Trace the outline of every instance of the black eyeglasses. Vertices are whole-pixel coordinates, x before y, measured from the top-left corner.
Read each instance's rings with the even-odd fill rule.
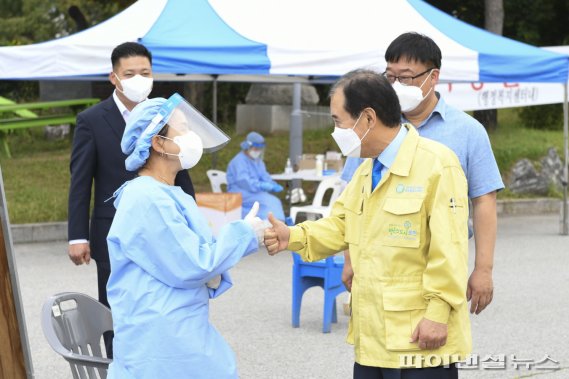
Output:
[[[383,75],[392,85],[397,79],[401,84],[406,85],[411,85],[413,80],[435,69],[437,69],[433,67],[426,70],[425,71],[414,76],[397,76],[390,74],[387,73],[387,71],[383,73]]]

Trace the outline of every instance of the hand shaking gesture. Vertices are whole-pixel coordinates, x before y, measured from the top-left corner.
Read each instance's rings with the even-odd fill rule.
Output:
[[[269,213],[268,220],[272,224],[272,228],[265,229],[264,242],[267,249],[270,255],[274,255],[281,251],[286,249],[288,245],[290,236],[290,231],[288,227],[281,221],[275,218],[272,213]]]

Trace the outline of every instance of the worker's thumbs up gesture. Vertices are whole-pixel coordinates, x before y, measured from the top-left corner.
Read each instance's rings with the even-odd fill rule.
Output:
[[[249,225],[253,230],[257,238],[260,247],[262,245],[264,237],[264,232],[265,228],[270,227],[270,225],[259,218],[257,215],[259,208],[259,204],[256,200],[249,213],[245,216],[244,221],[249,224]]]
[[[290,231],[288,227],[281,221],[275,218],[273,214],[269,212],[268,221],[271,223],[272,227],[265,230],[264,239],[265,245],[270,255],[274,255],[283,250],[285,250],[289,243]]]

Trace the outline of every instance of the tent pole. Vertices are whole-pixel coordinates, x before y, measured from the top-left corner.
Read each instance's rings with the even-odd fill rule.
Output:
[[[289,157],[294,168],[297,168],[299,163],[299,158],[302,153],[303,137],[303,131],[301,107],[301,84],[296,81],[293,85],[293,89],[292,110],[290,120],[289,149]],[[293,181],[293,188],[300,187],[300,181]]]
[[[569,115],[568,90],[568,86],[567,82],[563,85],[564,91],[564,101],[563,105],[564,117],[564,159],[563,182],[563,207],[562,205],[563,213],[562,227],[561,234],[564,235],[569,235],[568,214],[568,205],[567,201],[568,189],[568,183],[569,177],[568,173],[569,169]]]
[[[216,126],[217,124],[217,83],[218,75],[213,75],[213,79],[212,83],[213,87],[212,92],[212,121]],[[217,161],[218,155],[217,157],[217,152],[212,153],[212,169],[216,169]]]

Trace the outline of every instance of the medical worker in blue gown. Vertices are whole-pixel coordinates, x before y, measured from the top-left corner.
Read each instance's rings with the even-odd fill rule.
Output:
[[[226,176],[227,180],[227,192],[242,193],[242,212],[243,216],[247,214],[255,202],[258,202],[260,206],[258,216],[263,219],[267,219],[270,211],[278,219],[283,221],[285,218],[281,200],[269,192],[277,193],[282,191],[283,187],[271,179],[270,175],[267,171],[262,158],[265,146],[265,142],[263,136],[256,132],[250,132],[240,146],[242,151],[237,154],[230,162],[227,168]]]
[[[128,156],[125,162],[127,170],[138,171],[138,177],[126,183],[115,192],[114,202],[117,212],[107,238],[111,265],[111,274],[107,285],[108,297],[112,310],[114,330],[114,359],[109,368],[108,378],[113,379],[238,378],[234,353],[208,319],[208,302],[228,289],[232,284],[227,271],[243,257],[258,250],[265,224],[255,215],[255,206],[246,218],[226,225],[215,240],[193,198],[174,185],[174,177],[179,170],[192,168],[200,159],[203,152],[211,152],[225,145],[230,139],[177,94],[167,100],[162,98],[146,100],[135,107],[130,116],[121,141],[122,150]]]

